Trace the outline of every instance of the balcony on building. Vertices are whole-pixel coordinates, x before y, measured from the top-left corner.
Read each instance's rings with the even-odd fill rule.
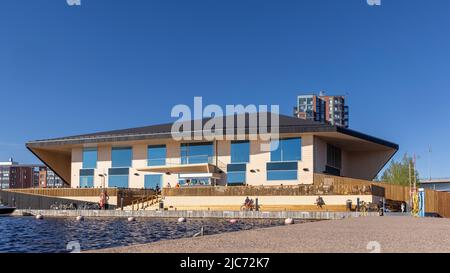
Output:
[[[149,156],[146,167],[137,168],[138,171],[161,173],[171,175],[178,175],[180,186],[197,184],[200,185],[214,185],[216,180],[220,179],[221,174],[226,167],[226,165],[219,162],[218,158],[214,154],[214,145],[211,141],[204,143],[185,143],[180,145],[180,156],[172,157],[167,157],[165,147],[149,147]],[[150,155],[156,155],[153,157]]]

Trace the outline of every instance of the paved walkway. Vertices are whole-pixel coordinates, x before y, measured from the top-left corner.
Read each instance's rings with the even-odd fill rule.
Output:
[[[450,252],[450,219],[402,217],[365,217],[340,220],[332,220],[261,229],[220,234],[194,238],[160,241],[154,243],[101,250],[97,252],[131,252],[200,253],[279,253],[287,252],[292,253],[311,252],[346,253],[350,252],[367,253],[379,245],[381,253],[404,252]]]

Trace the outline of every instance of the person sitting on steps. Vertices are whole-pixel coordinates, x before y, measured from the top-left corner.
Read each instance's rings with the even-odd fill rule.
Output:
[[[317,200],[316,198],[316,204],[321,210],[322,208],[325,204],[325,203],[322,197],[321,196],[318,196]]]

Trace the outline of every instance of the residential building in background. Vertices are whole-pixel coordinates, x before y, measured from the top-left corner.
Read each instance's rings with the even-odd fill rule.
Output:
[[[38,184],[40,188],[59,188],[63,187],[64,184],[61,178],[56,175],[52,170],[46,167],[40,167],[39,170],[39,180]]]
[[[44,188],[51,187],[63,187],[63,181],[52,171],[47,167],[41,164],[20,164],[16,162],[15,163],[12,158],[6,162],[0,162],[0,189],[30,188],[35,188],[40,187]]]
[[[0,162],[0,189],[7,189],[9,188],[10,176],[10,172],[11,166],[19,164],[15,162],[14,162],[12,158],[10,158],[9,161],[4,162]]]
[[[38,169],[38,167],[30,165],[13,165],[10,169],[10,178],[9,187],[10,189],[23,188],[33,188],[38,186],[38,182],[37,177],[35,174]]]
[[[297,105],[294,109],[294,116],[301,119],[310,120],[319,122],[326,123],[337,126],[347,128],[349,127],[349,108],[345,102],[345,96],[340,95],[338,96],[328,96],[322,92],[318,95],[301,95],[297,97]]]

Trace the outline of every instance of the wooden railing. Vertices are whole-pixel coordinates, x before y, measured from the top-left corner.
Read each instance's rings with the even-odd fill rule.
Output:
[[[161,201],[161,196],[154,194],[156,195],[153,195],[138,199],[133,201],[131,205],[132,206],[132,210],[136,210],[145,209],[155,204],[159,203],[160,199]]]
[[[69,199],[75,197],[99,197],[103,190],[104,189],[98,188],[33,188],[29,189],[9,189],[6,191],[16,192],[34,195],[48,196],[53,197],[65,198]],[[118,207],[120,204],[123,199],[123,206],[127,206],[132,205],[133,201],[155,195],[155,191],[150,189],[127,189],[107,188],[106,190],[108,195],[117,197],[117,201]]]
[[[325,179],[319,183],[308,185],[260,186],[253,186],[249,185],[245,186],[201,186],[172,188],[163,188],[163,196],[300,196],[323,195],[371,195],[371,183],[362,184],[360,183],[346,183],[339,181],[333,181]]]
[[[100,196],[102,189],[100,188],[32,188],[28,189],[10,189],[7,191],[39,195],[57,197],[67,197],[90,196]],[[107,191],[110,196],[116,196],[119,190],[115,188],[108,188]]]
[[[372,193],[375,195],[381,196],[389,200],[408,202],[410,199],[410,188],[406,186],[391,184],[383,182],[370,182],[370,181],[341,177],[330,176],[321,174],[314,174],[314,184],[320,184],[327,180],[334,185],[344,184],[353,185],[370,185],[372,189]],[[444,192],[440,192],[428,189],[425,189],[425,211],[428,213],[434,213],[446,218],[450,218],[450,193]],[[378,187],[383,190],[382,195],[376,193]]]

